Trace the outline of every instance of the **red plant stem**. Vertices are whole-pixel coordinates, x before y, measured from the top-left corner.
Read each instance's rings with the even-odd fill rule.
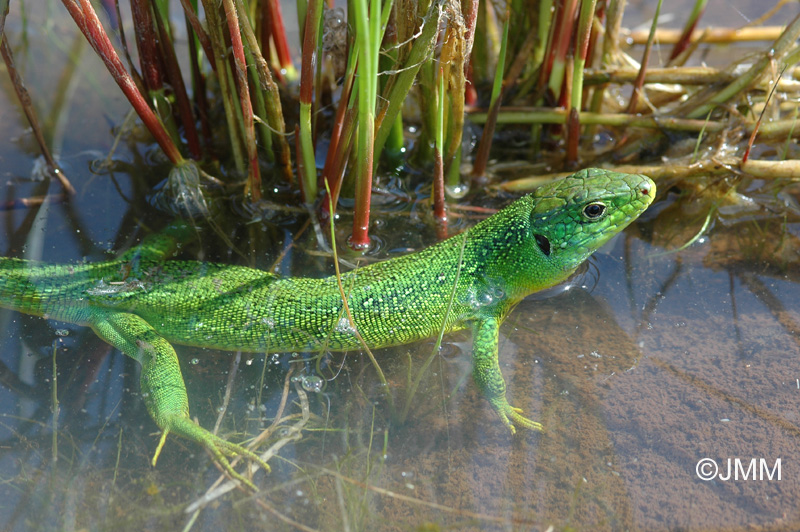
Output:
[[[474,159],[472,173],[473,180],[481,180],[484,176],[488,162],[493,137],[502,100],[508,88],[513,86],[522,72],[536,42],[536,34],[532,32],[527,35],[514,59],[508,69],[501,86],[500,93],[495,103],[490,106],[484,128]]]
[[[573,168],[577,166],[578,159],[580,132],[580,116],[577,108],[572,107],[569,112],[566,128],[566,153],[565,160],[567,168]]]
[[[445,203],[444,170],[443,159],[442,154],[438,148],[434,148],[434,164],[433,187],[434,217],[439,222],[444,224],[447,220],[447,213]]]
[[[588,48],[586,54],[587,63],[585,65],[587,68],[591,66],[598,36],[598,32],[594,23],[592,26]],[[598,25],[603,25],[605,18],[607,3],[608,0],[598,0],[595,16]]]
[[[555,2],[555,12],[553,18],[553,24],[551,25],[546,48],[547,52],[540,72],[538,85],[541,87],[546,87],[552,68],[555,56],[555,42],[558,33],[558,29],[563,22],[564,8],[562,2]]]
[[[262,56],[271,60],[272,58],[270,50],[270,46],[272,29],[272,18],[269,0],[264,0],[260,3],[261,9],[261,20],[257,30],[261,30],[259,36]],[[181,0],[185,2],[189,0]]]
[[[223,3],[227,19],[234,59],[235,74],[245,129],[247,152],[250,168],[246,193],[249,193],[254,201],[261,200],[261,180],[259,164],[255,140],[255,133],[253,112],[249,94],[249,87],[247,77],[247,68],[244,50],[239,25],[238,15],[232,0],[224,0]]]
[[[339,102],[334,120],[332,126],[328,148],[322,174],[323,179],[327,184],[328,190],[334,191],[333,175],[329,172],[332,170],[331,166],[336,157],[342,132],[345,112],[347,108],[347,99],[349,99],[349,95],[345,99],[345,91],[349,87],[343,87],[342,96]],[[327,201],[327,191],[323,200],[323,209]]]
[[[4,31],[6,19],[9,13],[9,2],[5,1],[0,4],[0,38],[4,38]]]
[[[354,211],[353,229],[349,242],[350,246],[355,249],[367,249],[371,242],[368,231],[369,227],[371,198],[372,176],[372,171],[374,159],[374,153],[372,149],[367,149],[365,160],[358,163],[369,169],[365,178],[357,179],[356,202],[357,207]],[[361,209],[357,206],[361,204]]]
[[[179,151],[167,133],[159,119],[148,105],[121,61],[112,44],[89,0],[61,0],[66,8],[89,43],[105,64],[110,73],[144,124],[173,164],[182,164],[184,160]]]
[[[485,179],[485,174],[492,143],[491,140],[496,128],[497,119],[502,102],[504,92],[501,88],[500,96],[492,104],[488,110],[486,121],[484,125],[483,132],[474,157],[473,167],[471,173],[473,181],[479,184]]]
[[[272,38],[273,26],[273,17],[269,0],[264,0],[262,4],[263,15],[261,27],[261,51],[263,56],[270,59],[270,66],[277,81],[282,84],[286,82],[286,78],[283,75],[283,70],[280,66],[280,61],[277,55],[277,45],[273,49],[270,44],[277,42]]]
[[[281,10],[279,0],[266,0],[265,4],[269,12],[269,19],[271,26],[271,33],[279,63],[282,68],[287,69],[292,67],[292,61]],[[267,42],[261,45],[267,46]]]
[[[357,108],[351,108],[346,111],[344,118],[344,124],[341,131],[340,139],[329,170],[330,180],[334,186],[331,190],[331,197],[334,208],[337,205],[347,163],[354,144],[354,132],[356,127],[357,115]],[[322,212],[330,214],[327,207],[323,207]]]
[[[137,87],[141,91],[147,91],[146,86],[134,64],[129,49],[125,34],[124,24],[120,24],[116,25],[112,24],[112,30],[118,33],[121,48],[121,52],[126,62],[127,67]],[[119,0],[114,0],[115,13],[114,18],[119,21],[123,19],[120,9]]]
[[[646,71],[648,67],[649,59],[654,41],[654,34],[656,30],[656,26],[660,12],[661,3],[659,2],[657,6],[652,25],[651,25],[649,37],[644,50],[640,68],[636,78],[633,84],[631,97],[626,112],[630,114],[635,113],[640,95],[643,88]]]
[[[479,6],[479,0],[466,0],[467,6],[464,15],[466,29],[466,33],[464,37],[465,41],[465,50],[464,54],[467,59],[464,64],[464,70],[465,76],[470,77],[470,62],[473,45]]]
[[[318,4],[313,0],[311,0],[307,8],[307,13],[303,35],[301,68],[299,98],[300,103],[310,105],[312,104],[314,88],[314,74],[316,73],[317,49],[317,38],[318,32],[314,30],[319,20],[315,15],[314,7]]]
[[[338,202],[339,195],[344,178],[344,173],[352,150],[354,146],[354,135],[357,123],[357,108],[354,107],[347,110],[344,119],[344,124],[342,131],[333,165],[334,177],[336,178],[333,197],[334,205]]]
[[[193,159],[199,160],[203,157],[191,104],[175,52],[161,17],[156,15],[155,19],[160,38],[160,42],[166,74],[169,82],[172,87],[176,102],[179,116],[184,127],[184,132],[189,151]]]
[[[473,106],[477,105],[478,99],[477,91],[476,91],[473,80],[473,72],[471,64],[467,63],[467,82],[465,88],[465,104],[468,106]]]
[[[700,19],[706,8],[703,8],[697,15],[697,17],[693,20],[691,24],[687,25],[684,29],[678,40],[675,44],[669,56],[668,62],[672,61],[678,57],[691,43],[691,38]]]
[[[131,0],[131,10],[134,23],[134,32],[139,53],[140,66],[146,89],[150,91],[156,91],[163,88],[163,80],[160,68],[159,36],[156,32],[153,17],[149,0]]]
[[[189,50],[190,65],[193,84],[193,98],[194,108],[198,118],[203,141],[203,157],[207,160],[212,160],[216,158],[214,153],[213,144],[213,137],[208,117],[209,104],[206,95],[206,80],[204,75],[200,68],[197,46],[195,39],[189,38],[187,43]],[[187,29],[187,33],[191,33],[188,27],[191,23],[189,13],[186,17]],[[208,62],[212,64],[216,64],[213,60]]]
[[[8,73],[35,138],[40,148],[40,150],[52,173],[61,183],[64,188],[70,195],[74,195],[76,191],[64,174],[60,167],[54,159],[46,143],[34,108],[29,94],[20,75],[16,69],[13,58],[12,52],[4,35],[0,28],[0,48]]]
[[[342,144],[342,135],[345,128],[346,114],[352,91],[354,76],[354,71],[351,70],[344,80],[340,98],[332,128],[330,142],[321,177],[327,182],[327,188],[321,205],[323,212],[327,212],[329,204],[327,190],[329,190],[335,207],[338,198],[339,188],[341,184],[341,162],[347,158],[342,156],[342,151],[349,151],[349,138]]]
[[[312,0],[307,4],[306,15],[303,34],[299,99],[300,107],[299,111],[300,138],[298,144],[301,150],[297,152],[297,156],[303,158],[304,162],[301,168],[305,171],[300,176],[300,180],[304,182],[304,198],[307,203],[313,203],[318,193],[318,177],[315,159],[315,148],[313,111],[315,82],[317,70],[318,51],[317,47],[320,25],[322,18],[323,5],[322,0]]]
[[[566,68],[564,72],[564,79],[561,86],[561,91],[557,101],[557,106],[561,108],[570,108],[572,89],[572,85],[574,70],[571,68]],[[575,60],[570,53],[565,60],[569,65]]]
[[[591,0],[583,0],[584,2],[591,3],[592,13],[591,19],[584,24],[579,24],[576,46],[575,56],[585,63],[587,58],[592,30],[592,20],[594,17],[594,2]]]
[[[189,0],[180,0],[186,16],[202,47],[210,65],[216,73],[216,61],[213,60],[213,49],[210,38],[208,34],[203,27],[194,9]]]
[[[577,0],[565,0],[562,6],[562,2],[557,2],[556,13],[556,20],[548,47],[549,53],[545,65],[540,74],[540,86],[545,87],[549,83],[552,87],[555,83],[550,79],[555,61],[558,60],[560,64],[565,64],[570,45],[573,41],[573,34],[575,30],[575,20],[578,4]],[[554,94],[554,98],[559,98],[560,94]],[[561,79],[558,84],[562,86]]]
[[[748,161],[754,142],[762,123],[765,114],[769,106],[769,102],[773,97],[777,87],[778,87],[778,83],[785,73],[788,65],[784,65],[784,66],[774,83],[773,83],[764,105],[761,111],[751,134],[745,151],[742,158],[742,165]]]

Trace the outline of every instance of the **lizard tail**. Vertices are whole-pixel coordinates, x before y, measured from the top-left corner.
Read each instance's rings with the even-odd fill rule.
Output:
[[[25,313],[78,323],[83,323],[82,312],[86,305],[80,305],[78,294],[84,293],[86,282],[91,282],[85,271],[93,265],[55,265],[14,258],[0,257],[0,307],[20,311]],[[63,300],[70,299],[68,303]]]
[[[0,306],[16,310],[28,311],[32,310],[36,307],[37,291],[28,280],[29,273],[31,270],[32,263],[21,259],[0,257]]]

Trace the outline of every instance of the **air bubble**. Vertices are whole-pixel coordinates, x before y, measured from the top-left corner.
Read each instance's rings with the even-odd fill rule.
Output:
[[[339,320],[335,329],[339,333],[351,335],[354,335],[356,331],[350,324],[349,320],[344,317]]]
[[[317,375],[309,375],[303,377],[301,381],[301,385],[305,391],[310,392],[317,393],[321,392],[324,386],[324,380]]]

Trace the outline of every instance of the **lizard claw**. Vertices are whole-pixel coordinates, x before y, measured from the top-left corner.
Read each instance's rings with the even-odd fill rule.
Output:
[[[203,442],[204,445],[214,457],[217,462],[230,476],[246,485],[255,491],[259,490],[251,481],[240,474],[233,468],[227,457],[236,457],[238,456],[256,463],[268,473],[272,470],[269,465],[261,459],[258,455],[242,446],[228,441],[209,433],[214,439]]]
[[[535,431],[543,431],[543,426],[539,423],[522,416],[523,409],[510,406],[507,402],[503,401],[504,404],[495,406],[495,408],[504,424],[508,427],[512,434],[516,434],[516,426]]]
[[[261,459],[258,455],[238,444],[233,443],[219,437],[196,424],[187,418],[180,417],[172,420],[169,427],[164,428],[151,463],[154,467],[162,449],[170,430],[188,439],[194,440],[208,450],[217,462],[228,475],[255,491],[259,490],[251,481],[243,476],[234,469],[228,458],[240,456],[257,464],[269,473],[271,469],[269,465]]]

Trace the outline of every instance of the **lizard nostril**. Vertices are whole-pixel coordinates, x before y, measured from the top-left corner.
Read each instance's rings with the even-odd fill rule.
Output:
[[[640,189],[640,191],[642,195],[647,196],[650,194],[650,187],[647,185],[642,185]]]

